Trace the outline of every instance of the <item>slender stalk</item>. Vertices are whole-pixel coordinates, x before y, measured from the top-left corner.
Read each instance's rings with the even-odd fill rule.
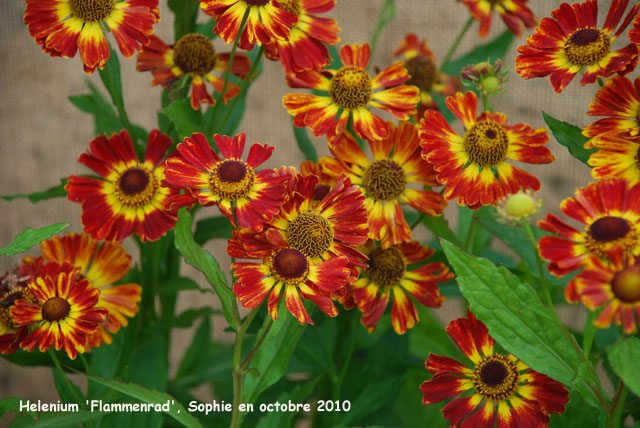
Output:
[[[473,243],[473,238],[475,234],[475,231],[477,223],[477,215],[478,211],[474,209],[468,232],[465,239],[464,246],[465,251],[470,254],[472,249],[471,247]]]
[[[442,64],[439,68],[442,70],[448,65],[452,57],[459,46],[462,40],[470,28],[473,23],[474,19],[472,16],[467,21],[459,34],[449,49]]]
[[[381,32],[383,28],[387,23],[385,12],[386,10],[387,1],[385,0],[382,5],[378,18],[370,46],[370,57],[373,58]]]
[[[483,91],[482,95],[483,101],[483,107],[484,111],[491,112],[493,111],[489,101],[490,97],[487,93],[486,95]]]
[[[63,381],[65,385],[70,393],[74,398],[75,402],[81,406],[84,406],[84,399],[79,395],[74,386],[63,369],[53,349],[49,348],[48,353],[54,365],[56,370],[62,375]]]
[[[261,337],[259,338],[254,347],[243,361],[240,366],[241,370],[245,370],[248,365],[259,349],[266,338],[274,322],[273,319],[270,319]]]
[[[79,358],[83,365],[86,374],[89,374],[90,370],[88,363],[84,355],[83,353],[79,354]],[[90,394],[92,383],[94,383],[90,380],[88,380],[87,387],[87,397],[89,397],[92,395]]]
[[[413,230],[417,225],[421,223],[425,215],[424,213],[420,213],[419,217],[410,225],[410,229]]]
[[[628,388],[624,384],[622,380],[620,380],[617,387],[612,406],[607,418],[607,428],[619,428],[620,426],[623,406],[627,396]]]

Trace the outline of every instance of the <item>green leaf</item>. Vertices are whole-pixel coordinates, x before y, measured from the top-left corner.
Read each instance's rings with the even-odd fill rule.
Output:
[[[81,424],[95,420],[103,416],[104,412],[94,412],[81,410],[77,412],[62,412],[40,413],[37,420],[27,416],[17,416],[8,427],[12,428],[55,428],[76,427]]]
[[[60,371],[56,368],[52,369],[54,379],[54,383],[57,391],[60,398],[61,402],[66,403],[76,403],[77,400],[76,397],[80,397],[84,399],[84,395],[78,387],[72,382],[70,382],[70,387],[67,383],[65,379],[66,375],[65,375]],[[71,387],[75,392],[75,396],[69,388]]]
[[[348,426],[350,423],[359,421],[364,416],[370,413],[379,406],[380,402],[384,400],[388,400],[392,397],[396,396],[405,381],[406,375],[387,376],[381,381],[376,383],[374,388],[363,389],[361,394],[358,395],[351,403],[352,406],[350,411],[343,414],[338,426]],[[419,390],[417,390],[415,395],[419,395]]]
[[[447,220],[444,215],[435,217],[425,215],[422,220],[423,225],[429,229],[436,237],[440,238],[444,238],[454,243],[459,246],[462,245],[457,238],[454,233],[450,228]]]
[[[198,14],[198,6],[194,1],[174,0],[168,0],[168,6],[174,14],[174,38],[176,42],[183,36],[189,33],[193,33],[196,26],[196,21]]]
[[[526,363],[534,370],[547,375],[566,385],[578,387],[586,394],[585,399],[591,404],[597,402],[591,390],[586,387],[589,382],[584,375],[585,364],[563,332],[561,323],[543,306],[535,292],[529,285],[522,283],[504,267],[496,267],[491,261],[470,256],[447,241],[441,239],[441,244],[446,255],[457,276],[457,281],[464,296],[469,302],[471,311],[487,326],[492,337],[508,351]]]
[[[194,234],[194,239],[197,244],[202,245],[212,239],[227,239],[231,238],[232,230],[231,224],[228,218],[223,216],[218,216],[214,217],[211,217],[200,220],[196,223],[196,228]]]
[[[9,255],[9,256],[18,254],[28,250],[39,243],[60,232],[70,225],[67,223],[58,223],[53,225],[48,226],[38,229],[27,228],[17,235],[12,243],[0,249],[0,256],[5,255]]]
[[[585,149],[584,144],[590,139],[582,135],[582,132],[581,128],[563,121],[558,120],[544,112],[542,112],[544,120],[558,142],[559,143],[567,148],[572,156],[577,159],[586,164],[591,154],[596,152],[596,149]]]
[[[205,317],[196,331],[190,346],[185,353],[180,364],[175,377],[178,378],[192,372],[195,365],[207,351],[209,347],[211,339],[211,322],[209,317]]]
[[[448,74],[458,75],[464,66],[475,64],[489,60],[494,61],[499,58],[504,58],[514,38],[512,32],[506,29],[502,34],[498,36],[493,40],[485,44],[476,47],[468,53],[446,65],[442,71]]]
[[[220,299],[222,304],[224,314],[227,321],[233,328],[238,328],[232,316],[232,306],[235,305],[235,296],[232,291],[228,286],[225,278],[221,271],[218,263],[212,255],[195,242],[191,229],[192,219],[191,215],[186,208],[182,208],[178,214],[178,221],[175,228],[175,245],[187,262],[202,272]]]
[[[580,427],[589,427],[593,425],[593,421],[597,420],[599,412],[595,409],[587,404],[579,393],[575,391],[571,391],[569,395],[569,402],[566,406],[566,410],[561,415],[555,414],[551,414],[550,417],[548,427],[553,428]]]
[[[103,69],[98,69],[99,75],[113,102],[117,106],[119,105],[124,106],[124,101],[122,89],[120,67],[117,53],[111,48],[109,59],[106,65]]]
[[[206,289],[199,286],[193,279],[186,277],[178,277],[160,283],[158,287],[159,293],[165,294],[169,294],[174,293],[185,290],[197,290],[203,293],[214,292],[210,289]]]
[[[317,152],[310,139],[305,128],[299,128],[293,125],[292,126],[293,132],[298,146],[305,156],[305,160],[310,160],[314,162],[318,162],[318,157]]]
[[[67,193],[64,188],[67,182],[66,178],[60,179],[61,184],[50,188],[43,191],[36,192],[29,194],[19,194],[0,196],[0,199],[10,201],[14,199],[20,199],[24,198],[28,199],[32,202],[37,202],[54,198],[62,197],[66,197]]]
[[[190,137],[193,133],[200,132],[206,135],[209,134],[204,117],[200,111],[201,110],[194,110],[191,106],[190,99],[180,99],[173,102],[167,107],[161,110],[160,113],[165,116],[174,123],[180,140],[186,137]]]
[[[416,421],[428,421],[428,428],[446,428],[450,426],[442,415],[441,410],[447,402],[442,402],[431,405],[423,405],[421,401],[421,394],[419,387],[422,382],[426,381],[429,374],[424,368],[415,367],[407,369],[407,378],[394,403],[393,411],[394,415],[404,423],[403,427],[411,427],[416,426]]]
[[[203,317],[207,317],[216,313],[216,310],[209,306],[204,307],[187,309],[176,317],[175,318],[172,323],[173,327],[180,328],[187,328],[191,327],[196,320]]]
[[[632,393],[640,397],[640,371],[636,362],[640,361],[640,339],[636,337],[630,337],[622,340],[607,348],[607,352],[610,364],[615,372],[622,380]]]
[[[302,384],[297,386],[291,390],[285,392],[278,396],[277,402],[282,403],[287,403],[290,401],[297,404],[304,404],[308,398],[313,392],[321,377],[316,376]],[[297,412],[271,412],[261,419],[255,428],[272,428],[291,427]],[[313,409],[313,405],[311,405],[311,409]],[[298,413],[304,414],[302,411]]]
[[[11,411],[27,413],[32,416],[35,416],[35,412],[20,410],[20,402],[26,402],[27,400],[17,398],[9,397],[0,399],[0,420],[6,412]]]
[[[163,412],[170,416],[185,427],[202,427],[198,420],[185,410],[183,406],[171,396],[166,393],[148,389],[140,385],[132,383],[128,383],[100,378],[95,376],[85,375],[88,379],[138,400],[143,403],[160,404],[170,403],[169,410]]]
[[[461,352],[451,339],[450,337],[442,327],[440,322],[432,313],[430,309],[418,304],[419,321],[414,328],[410,329],[408,333],[409,341],[409,349],[412,354],[423,360],[427,359],[430,353],[432,353],[457,359],[462,356]]]

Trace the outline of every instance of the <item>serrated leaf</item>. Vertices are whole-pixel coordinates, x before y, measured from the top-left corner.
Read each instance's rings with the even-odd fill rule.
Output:
[[[627,387],[636,395],[640,398],[640,370],[638,370],[638,361],[640,361],[640,340],[636,337],[629,337],[626,339],[620,340],[613,345],[607,348],[607,352],[610,364],[615,372],[622,380]]]
[[[223,308],[223,312],[227,321],[233,328],[238,328],[231,315],[232,311],[232,305],[235,305],[235,296],[232,291],[228,286],[225,278],[221,271],[218,263],[212,255],[195,242],[191,229],[192,219],[191,215],[186,208],[182,208],[178,214],[178,221],[175,228],[175,246],[185,258],[186,261],[204,274],[208,282],[213,288],[220,299]]]
[[[180,140],[186,137],[190,137],[194,132],[200,132],[208,136],[209,131],[205,123],[204,117],[200,111],[192,108],[190,103],[190,99],[181,99],[173,102],[167,107],[166,107],[159,112],[174,123],[177,132]]]
[[[60,232],[70,225],[67,223],[59,223],[52,225],[37,229],[27,228],[17,235],[13,242],[6,246],[0,249],[0,256],[5,255],[9,255],[9,256],[18,254],[28,250],[39,243]]]
[[[305,156],[305,160],[310,160],[314,162],[318,162],[318,157],[317,152],[311,141],[305,128],[299,128],[292,125],[293,133],[299,148]]]
[[[202,245],[212,239],[222,238],[223,239],[231,239],[232,227],[228,218],[223,216],[216,216],[199,220],[196,224],[196,228],[194,234],[194,239],[197,244]]]
[[[585,149],[584,144],[590,139],[582,135],[582,131],[581,128],[563,121],[558,120],[544,112],[542,112],[543,117],[547,125],[555,138],[559,143],[567,148],[572,156],[577,159],[586,164],[591,154],[597,151],[594,149]]]
[[[492,62],[499,58],[504,58],[514,38],[513,33],[507,30],[489,42],[475,47],[473,50],[459,58],[449,63],[444,67],[443,72],[453,75],[458,75],[464,66],[475,64],[485,61],[491,60]]]
[[[16,199],[20,199],[24,198],[28,199],[32,202],[37,202],[54,198],[62,197],[66,197],[67,193],[64,188],[67,183],[67,178],[60,179],[61,184],[50,188],[43,191],[36,192],[29,194],[19,194],[0,196],[0,200],[1,199],[9,201]]]

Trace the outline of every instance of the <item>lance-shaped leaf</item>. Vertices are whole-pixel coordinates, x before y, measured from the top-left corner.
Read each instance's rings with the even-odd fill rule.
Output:
[[[67,193],[64,188],[67,182],[66,177],[60,180],[61,184],[42,191],[35,192],[30,194],[17,194],[0,196],[0,200],[1,199],[9,201],[16,199],[21,199],[23,198],[28,199],[32,202],[38,202],[44,200],[61,197],[66,197]]]
[[[584,144],[590,139],[582,135],[582,131],[581,128],[563,121],[558,120],[544,112],[542,112],[544,120],[558,142],[559,143],[567,148],[572,156],[577,159],[586,164],[590,155],[596,151],[595,149],[585,149]]]
[[[640,361],[640,340],[636,337],[630,337],[624,340],[620,340],[612,346],[608,347],[607,352],[610,364],[615,372],[622,380],[627,387],[636,395],[640,398],[640,371],[638,365],[638,361]]]
[[[26,228],[22,233],[18,234],[12,243],[0,249],[0,256],[5,255],[9,255],[9,256],[21,253],[28,250],[39,243],[60,232],[70,225],[67,223],[59,223],[48,226],[38,229]]]

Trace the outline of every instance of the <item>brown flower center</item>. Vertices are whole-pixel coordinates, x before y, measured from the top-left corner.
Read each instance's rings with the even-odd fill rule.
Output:
[[[300,14],[301,8],[301,0],[278,0],[279,7],[284,10],[293,14],[298,15]]]
[[[331,186],[318,184],[315,189],[313,197],[314,202],[315,201],[319,201],[323,199],[329,192],[330,191],[330,187]]]
[[[211,174],[209,182],[210,188],[213,193],[225,199],[235,200],[246,196],[252,190],[255,179],[255,172],[251,166],[242,161],[232,160],[228,159],[217,164],[215,169]]]
[[[625,251],[629,251],[636,247],[638,243],[638,233],[630,222],[624,218],[612,216],[606,216],[598,219],[587,227],[585,235],[585,244],[589,251],[602,259],[608,259],[606,250],[620,246]]]
[[[355,66],[348,66],[342,68],[335,74],[330,83],[329,93],[334,102],[340,107],[344,109],[355,109],[366,106],[369,101],[372,91],[372,84],[370,75],[364,70]]]
[[[115,0],[70,0],[69,4],[73,15],[74,16],[79,18],[86,22],[94,22],[103,20],[111,14],[115,6]]]
[[[174,47],[174,51],[173,58],[176,65],[185,73],[191,73],[199,75],[205,74],[212,70],[215,65],[217,56],[212,42],[205,35],[191,33],[184,36],[178,41]]]
[[[488,399],[495,400],[503,400],[509,398],[515,393],[518,383],[518,372],[515,363],[503,355],[495,354],[490,356],[484,357],[482,361],[476,365],[473,376],[473,382],[475,387],[479,394]]]
[[[129,168],[120,174],[115,184],[115,192],[116,196],[122,204],[131,207],[139,207],[148,204],[154,197],[159,187],[158,181],[152,172],[148,171],[144,165],[140,164]]]
[[[494,166],[503,161],[506,157],[508,146],[508,139],[506,131],[502,125],[491,121],[482,121],[477,123],[465,133],[463,142],[465,150],[472,162],[484,167]]]
[[[71,307],[69,303],[64,299],[60,297],[52,297],[47,300],[43,305],[41,310],[43,319],[50,322],[58,321],[63,319],[69,315]]]
[[[294,221],[290,222],[287,228],[286,233],[287,242],[293,248],[298,250],[307,257],[312,258],[319,256],[327,251],[333,242],[334,234],[333,228],[328,219],[317,213],[311,211],[299,215]]]
[[[232,160],[228,160],[223,162],[218,166],[217,171],[217,175],[220,180],[227,183],[236,183],[241,181],[245,178],[247,173],[247,169],[244,162],[236,161]]]
[[[630,267],[615,274],[611,282],[611,288],[614,295],[621,301],[625,303],[633,303],[640,302],[640,267]]]
[[[390,287],[398,285],[404,277],[406,266],[404,258],[399,249],[391,247],[386,249],[378,248],[373,251],[369,256],[368,266],[366,273],[370,280],[380,287]]]
[[[263,6],[267,4],[271,0],[243,0],[247,5],[252,6]]]
[[[363,179],[363,184],[367,193],[377,200],[394,200],[400,196],[405,189],[407,182],[406,175],[402,167],[396,162],[390,159],[382,159],[373,162],[365,171]]]
[[[304,254],[295,249],[287,248],[285,249],[280,249],[273,259],[272,266],[272,272],[276,275],[277,279],[284,280],[299,279],[305,277],[308,270],[308,261]]]
[[[610,53],[611,41],[607,35],[599,29],[585,28],[575,32],[566,40],[564,48],[567,55],[571,63],[583,66],[595,64],[604,58]]]
[[[11,329],[15,328],[12,316],[10,310],[11,306],[13,306],[17,300],[24,300],[25,302],[35,304],[37,301],[35,297],[27,287],[22,287],[18,289],[11,290],[0,297],[0,325],[3,325]]]
[[[404,65],[411,77],[406,83],[408,85],[414,85],[424,91],[429,91],[436,80],[438,73],[438,69],[435,63],[426,55],[418,55],[405,62]]]

